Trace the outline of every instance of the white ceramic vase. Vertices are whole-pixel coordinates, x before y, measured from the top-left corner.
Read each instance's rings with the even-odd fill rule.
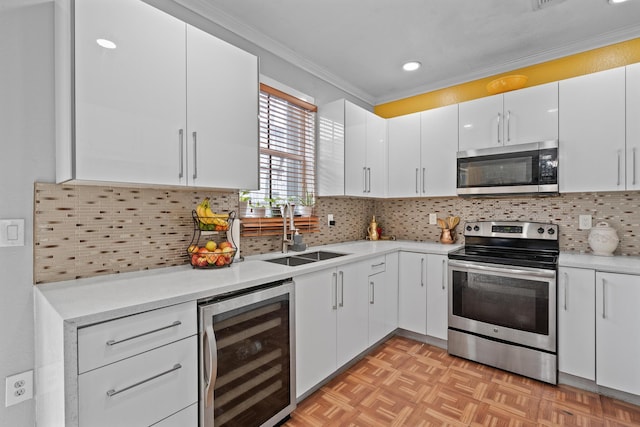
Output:
[[[595,227],[592,228],[589,234],[588,241],[594,255],[607,256],[612,256],[619,243],[619,239],[616,230],[610,226],[607,222],[603,221],[597,223]]]

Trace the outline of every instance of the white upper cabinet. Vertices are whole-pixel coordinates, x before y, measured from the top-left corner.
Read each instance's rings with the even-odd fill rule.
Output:
[[[640,190],[640,62],[626,67],[626,188],[629,190]]]
[[[421,187],[423,196],[431,196],[435,197],[446,196],[456,196],[456,179],[458,136],[458,104],[425,111],[421,112],[421,171],[422,177]]]
[[[169,185],[194,185],[222,188],[258,188],[258,59],[141,1],[133,0],[75,0],[74,16],[59,6],[56,17],[57,165],[57,181],[84,180]],[[116,44],[111,50],[99,45],[96,39],[106,39]],[[66,26],[74,29],[74,43]],[[70,9],[69,1],[59,0]]]
[[[613,191],[625,189],[625,68],[622,67],[560,81],[559,92],[560,106],[562,110],[560,118],[559,161],[559,178],[560,192]]]
[[[384,197],[386,192],[387,176],[386,147],[387,125],[386,120],[348,101],[342,99],[320,107],[319,112],[318,159],[317,163],[318,177],[318,196],[335,196],[342,195],[368,197]]]
[[[399,197],[456,196],[456,154],[458,146],[458,104],[397,117],[388,120],[388,197]]]
[[[186,102],[184,94],[185,71],[184,60],[186,53],[184,23],[140,1],[118,0],[84,0],[75,2],[75,163],[75,171],[58,177],[59,181],[69,179],[167,184],[186,184],[186,174],[178,175],[185,168],[178,162],[186,153],[180,145],[180,131],[186,131]],[[116,43],[113,50],[102,47],[95,41],[101,37]],[[144,31],[140,30],[144,22]]]
[[[422,195],[421,184],[421,113],[413,113],[388,119],[388,197],[417,197]]]
[[[554,82],[465,102],[459,104],[459,150],[464,151],[472,149],[486,148],[558,139],[558,83]]]
[[[258,93],[257,58],[252,55],[191,26],[187,26],[187,112],[188,142],[189,174],[188,181],[191,185],[210,187],[252,189],[258,189]]]

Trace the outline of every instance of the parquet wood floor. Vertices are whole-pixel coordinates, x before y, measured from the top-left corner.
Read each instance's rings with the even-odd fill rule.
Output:
[[[300,403],[285,427],[318,427],[322,426],[369,427],[408,426],[415,427],[438,426],[602,426],[640,426],[640,407],[607,397],[564,385],[554,386],[448,355],[445,350],[395,335],[363,359]]]

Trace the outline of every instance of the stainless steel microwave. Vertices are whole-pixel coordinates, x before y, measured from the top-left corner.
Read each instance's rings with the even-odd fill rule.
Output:
[[[547,141],[491,148],[462,151],[457,153],[457,194],[461,196],[478,196],[520,194],[558,195],[558,140]]]

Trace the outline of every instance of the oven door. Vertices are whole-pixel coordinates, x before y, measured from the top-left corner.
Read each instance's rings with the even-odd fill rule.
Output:
[[[556,271],[540,269],[454,260],[449,260],[449,303],[448,318],[449,328],[482,336],[492,339],[556,353]]]

